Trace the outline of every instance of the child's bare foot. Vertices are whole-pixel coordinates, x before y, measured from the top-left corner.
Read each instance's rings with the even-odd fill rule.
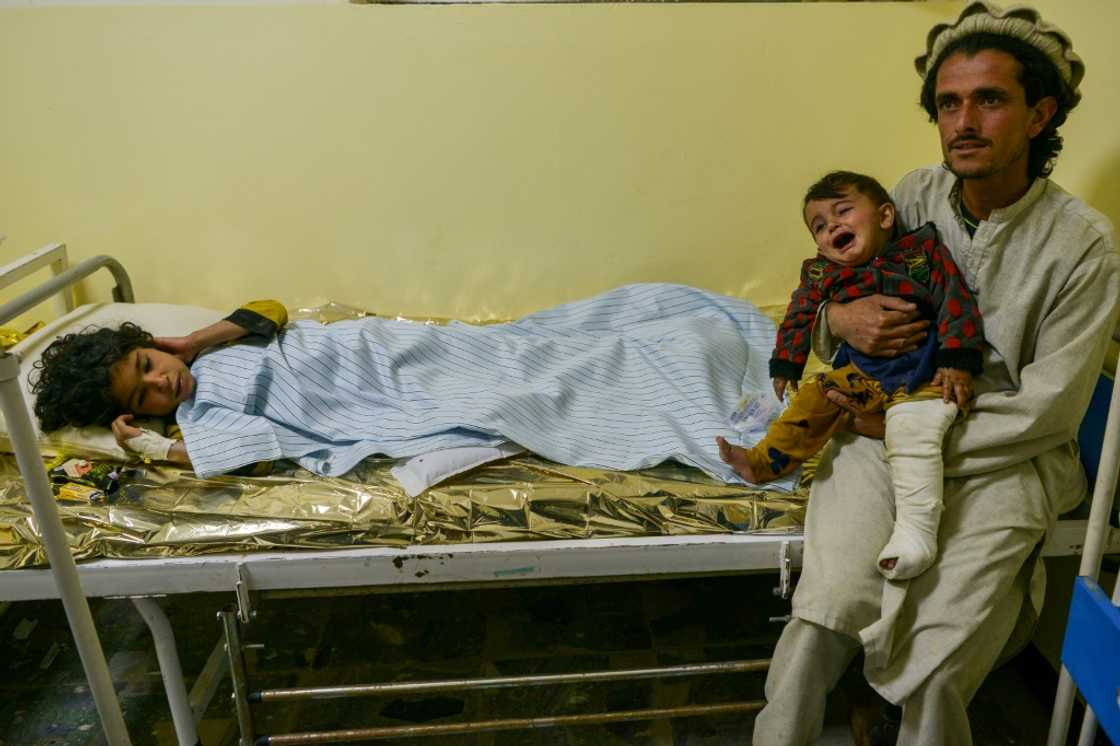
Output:
[[[721,459],[732,467],[743,479],[752,484],[756,484],[762,481],[754,475],[746,456],[746,449],[730,444],[721,436],[716,437]]]

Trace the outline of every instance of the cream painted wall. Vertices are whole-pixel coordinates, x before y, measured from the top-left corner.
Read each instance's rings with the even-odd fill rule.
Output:
[[[511,316],[633,281],[679,281],[772,303],[784,301],[811,246],[798,218],[799,197],[811,179],[837,166],[867,171],[889,184],[911,168],[940,160],[934,130],[917,106],[918,80],[911,66],[931,23],[955,17],[963,2],[896,3],[465,6],[255,6],[63,7],[0,9],[0,229],[2,262],[52,240],[67,241],[75,258],[110,252],[130,268],[140,299],[228,307],[250,297],[272,296],[294,305],[329,298],[386,312],[472,316]],[[1120,52],[1112,31],[1120,25],[1120,5],[1110,0],[1045,0],[1037,5],[1071,34],[1088,67],[1083,103],[1063,130],[1068,140],[1055,179],[1120,222]],[[104,281],[86,290],[102,298]]]

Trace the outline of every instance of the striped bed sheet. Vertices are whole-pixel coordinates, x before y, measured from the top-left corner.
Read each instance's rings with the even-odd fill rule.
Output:
[[[219,348],[201,356],[192,366],[197,394],[176,412],[195,470],[201,477],[226,472],[252,462],[290,457],[319,475],[342,475],[372,453],[401,458],[460,446],[491,446],[510,441],[557,463],[630,471],[674,459],[728,483],[742,482],[718,457],[714,437],[751,441],[762,433],[736,433],[728,419],[743,396],[764,395],[770,390],[767,365],[775,333],[773,322],[747,301],[684,286],[642,283],[618,288],[589,299],[565,304],[505,324],[477,325],[456,322],[443,326],[372,317],[324,325],[304,321],[292,323],[272,341]],[[793,477],[771,484],[786,491],[795,484]]]

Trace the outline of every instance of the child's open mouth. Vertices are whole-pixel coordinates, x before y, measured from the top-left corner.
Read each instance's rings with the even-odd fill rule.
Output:
[[[855,239],[855,234],[848,231],[844,231],[839,233],[833,238],[832,245],[835,250],[841,251],[849,247]]]

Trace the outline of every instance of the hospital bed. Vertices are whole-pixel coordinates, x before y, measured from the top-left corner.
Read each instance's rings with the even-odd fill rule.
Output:
[[[747,531],[737,530],[737,519],[723,520],[726,504],[721,501],[714,527],[691,514],[681,524],[658,535],[575,537],[552,531],[524,542],[514,533],[457,543],[441,542],[442,528],[418,543],[411,535],[395,536],[392,545],[288,550],[279,541],[272,551],[232,550],[186,556],[92,559],[76,566],[43,467],[40,443],[31,423],[16,379],[21,375],[15,354],[0,356],[0,384],[9,438],[51,569],[25,568],[0,571],[0,600],[62,599],[110,743],[128,743],[128,735],[85,600],[90,597],[131,599],[151,630],[179,742],[196,743],[196,725],[221,676],[231,674],[243,743],[253,743],[251,700],[367,695],[557,683],[722,673],[764,669],[769,661],[741,661],[651,669],[503,679],[362,685],[321,690],[253,692],[246,676],[240,642],[243,625],[252,624],[254,606],[269,596],[320,589],[414,589],[483,584],[571,583],[587,581],[777,571],[777,594],[787,598],[801,557],[800,532],[779,521],[764,527],[747,521]],[[47,267],[51,278],[0,307],[0,325],[53,297],[61,313],[73,312],[69,287],[104,267],[115,277],[114,300],[126,304],[134,299],[125,269],[109,257],[96,257],[69,268],[65,245],[53,244],[0,269],[0,288]],[[155,597],[194,592],[228,592],[235,602],[221,616],[223,635],[191,692],[187,692],[178,661],[173,632]],[[759,709],[760,701],[725,705],[572,716],[570,720],[536,718],[443,726],[415,735],[717,713]],[[1047,555],[1079,554],[1086,537],[1087,519],[1062,520],[1042,551]],[[262,743],[333,742],[342,737],[337,733],[274,736]],[[391,729],[349,730],[350,739],[403,735]],[[656,486],[644,490],[655,501],[652,513],[665,513],[658,474],[652,477]],[[549,468],[531,460],[506,468],[547,474]],[[1106,551],[1120,551],[1120,532],[1113,531],[1102,539]],[[567,473],[558,478],[589,481],[585,473]],[[743,492],[732,492],[730,502],[741,506]],[[609,515],[611,527],[628,516]]]

